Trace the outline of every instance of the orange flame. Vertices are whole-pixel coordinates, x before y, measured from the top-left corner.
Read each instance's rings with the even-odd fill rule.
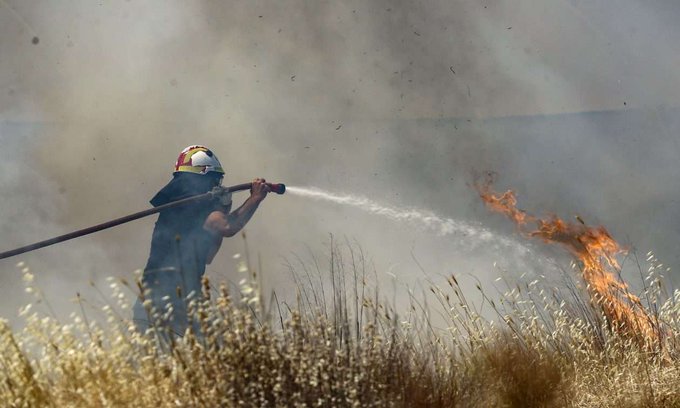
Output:
[[[611,236],[603,226],[593,227],[587,225],[579,218],[580,223],[571,223],[554,216],[540,218],[532,216],[517,208],[517,202],[514,192],[510,190],[502,194],[495,193],[491,188],[491,182],[476,186],[481,198],[492,210],[503,214],[515,222],[522,233],[531,237],[538,237],[546,243],[560,243],[582,264],[582,276],[587,285],[592,300],[601,307],[604,314],[615,330],[621,334],[632,337],[640,343],[649,346],[658,345],[660,338],[658,327],[642,305],[639,298],[630,292],[626,283],[617,278],[620,267],[616,257],[627,252]],[[536,224],[536,228],[530,229],[527,224]]]

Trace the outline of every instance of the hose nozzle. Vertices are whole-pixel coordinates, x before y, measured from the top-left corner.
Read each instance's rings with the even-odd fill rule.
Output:
[[[269,187],[271,191],[277,194],[284,194],[286,190],[286,188],[285,184],[281,183],[266,183]]]

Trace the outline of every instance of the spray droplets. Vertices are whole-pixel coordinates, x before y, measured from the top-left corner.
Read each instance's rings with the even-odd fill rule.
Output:
[[[505,237],[499,236],[483,226],[440,216],[427,210],[412,208],[402,208],[394,206],[385,205],[364,197],[347,194],[335,194],[317,188],[287,187],[287,192],[296,195],[353,207],[363,210],[369,213],[381,216],[397,222],[409,224],[441,236],[460,235],[465,237],[464,244],[475,247],[485,244],[495,245],[510,248],[522,254],[528,254],[531,250],[520,243]]]

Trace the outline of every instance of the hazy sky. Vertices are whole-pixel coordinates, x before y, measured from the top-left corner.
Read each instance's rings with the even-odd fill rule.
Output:
[[[680,96],[680,4],[673,0],[620,2],[563,0],[463,1],[115,1],[0,1],[0,247],[8,249],[146,208],[150,197],[169,180],[175,158],[185,146],[201,142],[214,150],[228,171],[226,183],[241,183],[260,175],[274,181],[362,195],[391,205],[431,209],[444,216],[481,224],[510,237],[514,231],[501,217],[487,213],[470,187],[474,172],[498,171],[500,188],[517,188],[521,206],[537,212],[554,212],[566,217],[581,214],[588,222],[606,224],[618,239],[645,252],[656,249],[663,261],[678,270],[680,171],[677,164]],[[429,273],[471,273],[485,281],[496,275],[492,262],[516,266],[512,254],[497,248],[468,247],[461,236],[443,238],[350,209],[289,196],[269,197],[247,229],[251,252],[260,254],[268,285],[275,286],[291,280],[282,266],[283,258],[306,252],[309,245],[322,259],[329,232],[359,242],[383,274],[387,269],[407,282],[421,275],[414,256]],[[25,259],[49,294],[64,301],[107,275],[128,276],[146,262],[153,217],[89,237],[0,262],[0,315],[10,315],[24,302],[16,262]],[[243,251],[241,239],[229,239],[209,271],[212,275],[238,280],[231,254]],[[540,256],[560,256],[549,250]]]

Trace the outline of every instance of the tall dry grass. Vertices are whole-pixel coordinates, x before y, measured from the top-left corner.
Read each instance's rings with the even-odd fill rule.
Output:
[[[144,335],[136,332],[129,320],[128,293],[137,293],[137,286],[119,278],[110,281],[115,302],[96,312],[77,296],[83,310],[64,323],[29,306],[21,311],[27,327],[14,332],[5,321],[0,326],[0,407],[160,407],[195,406],[338,407],[351,406],[430,407],[533,407],[576,406],[620,407],[680,406],[680,366],[678,359],[680,292],[665,293],[660,265],[651,255],[642,298],[664,329],[661,343],[652,348],[641,348],[635,339],[621,337],[576,283],[555,288],[540,280],[507,284],[509,290],[491,297],[479,285],[476,289],[488,313],[483,315],[455,276],[430,284],[428,295],[409,294],[405,306],[384,300],[361,250],[351,246],[333,247],[327,263],[316,259],[289,264],[298,288],[295,301],[283,302],[274,292],[263,299],[257,274],[247,265],[240,266],[244,277],[235,291],[223,285],[215,290],[206,279],[203,297],[191,304],[193,322],[183,337],[170,336],[162,325]],[[30,271],[22,265],[28,291],[40,296]]]

